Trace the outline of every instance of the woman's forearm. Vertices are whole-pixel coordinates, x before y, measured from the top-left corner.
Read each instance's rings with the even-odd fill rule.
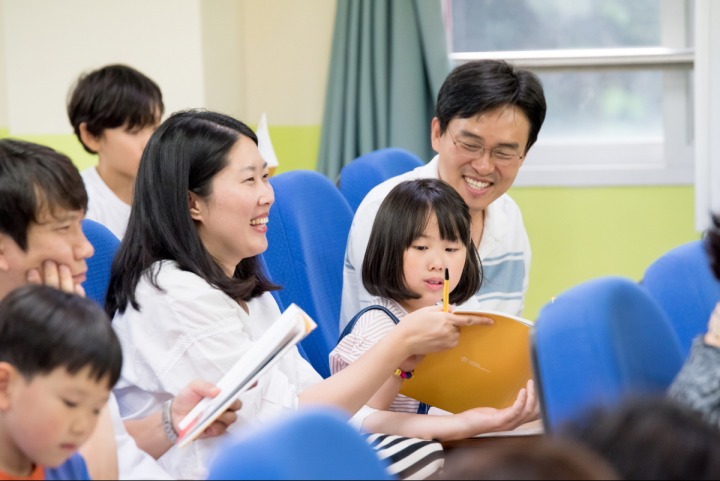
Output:
[[[300,404],[329,404],[343,409],[352,414],[356,413],[389,379],[400,364],[412,354],[409,344],[404,341],[400,332],[394,330],[389,333],[358,359],[345,368],[319,383],[308,388],[300,394]]]
[[[159,458],[172,447],[172,443],[168,439],[164,432],[162,420],[162,413],[159,411],[143,418],[124,421],[125,428],[135,441],[138,447],[156,459]]]

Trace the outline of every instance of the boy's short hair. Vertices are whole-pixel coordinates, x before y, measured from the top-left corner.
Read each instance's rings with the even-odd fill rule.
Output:
[[[87,211],[88,199],[84,184],[79,172],[68,157],[46,146],[13,139],[1,139],[0,144],[0,208],[0,232],[7,234],[16,242],[21,249],[26,250],[28,229],[31,223],[38,223],[41,212],[45,209],[53,216],[56,208],[63,208],[70,211]]]
[[[86,367],[90,367],[90,375],[97,381],[108,379],[108,388],[112,389],[120,376],[122,363],[122,353],[119,341],[111,326],[110,320],[100,306],[91,300],[42,285],[27,285],[14,290],[0,302],[0,362],[6,362],[12,365],[28,380],[37,375],[45,375],[60,367],[65,368],[71,376]]]
[[[372,295],[399,301],[420,298],[418,294],[408,289],[404,276],[404,253],[414,240],[423,234],[432,213],[436,214],[441,238],[462,243],[466,248],[466,261],[459,283],[450,294],[450,303],[461,304],[471,298],[480,288],[482,275],[482,266],[471,236],[471,219],[469,208],[458,192],[447,183],[439,179],[417,179],[402,182],[393,188],[381,204],[373,224],[362,266],[362,278],[365,289]]]
[[[135,69],[125,65],[115,64],[103,67],[80,76],[70,92],[67,107],[68,117],[76,135],[88,153],[96,153],[83,143],[80,134],[80,124],[85,123],[88,132],[96,137],[101,136],[104,130],[120,127],[127,124],[127,128],[144,127],[156,124],[164,113],[164,107],[161,90],[154,81]]]

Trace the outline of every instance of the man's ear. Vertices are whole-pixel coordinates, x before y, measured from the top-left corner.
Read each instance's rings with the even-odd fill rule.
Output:
[[[88,131],[86,122],[82,122],[79,126],[79,131],[81,142],[89,149],[95,153],[97,153],[99,149],[99,138],[94,135]]]
[[[440,125],[438,117],[434,117],[431,122],[430,132],[431,144],[434,151],[439,153],[440,144],[441,140],[442,133],[440,131]]]
[[[192,192],[188,192],[188,206],[191,218],[196,221],[203,221],[202,216],[201,205],[198,196]]]
[[[13,387],[17,380],[20,374],[14,366],[6,362],[0,362],[0,411],[7,411],[11,406],[11,396]]]
[[[8,271],[10,266],[8,257],[9,253],[9,242],[13,240],[7,234],[0,232],[0,271]]]

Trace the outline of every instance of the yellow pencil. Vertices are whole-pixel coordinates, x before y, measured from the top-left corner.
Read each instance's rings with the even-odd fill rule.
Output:
[[[449,308],[449,272],[447,266],[445,269],[445,276],[443,290],[443,312],[448,312]]]

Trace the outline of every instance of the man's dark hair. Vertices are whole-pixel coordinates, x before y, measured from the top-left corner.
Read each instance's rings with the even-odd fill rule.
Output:
[[[41,214],[45,208],[50,215],[55,215],[56,209],[61,208],[71,211],[87,210],[88,199],[84,184],[79,172],[68,157],[48,147],[28,142],[11,139],[1,139],[0,147],[0,231],[10,236],[23,250],[27,250],[27,234],[30,223],[39,223]]]
[[[437,98],[435,115],[438,119],[441,134],[445,132],[451,120],[455,118],[469,118],[503,106],[514,106],[521,110],[527,117],[530,124],[530,130],[525,152],[535,143],[545,118],[547,108],[542,85],[538,77],[528,70],[517,68],[504,61],[486,59],[468,62],[457,66],[448,76],[441,87]]]

